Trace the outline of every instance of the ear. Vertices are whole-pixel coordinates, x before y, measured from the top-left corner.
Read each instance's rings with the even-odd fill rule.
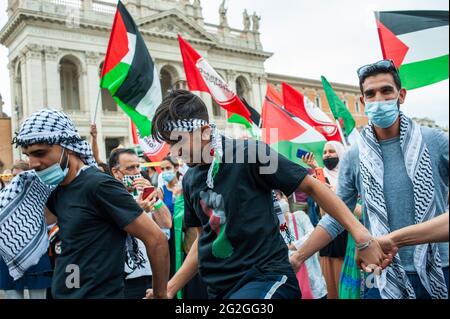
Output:
[[[201,136],[202,140],[206,140],[206,141],[210,140],[211,133],[211,129],[209,125],[205,125],[201,127]]]
[[[114,167],[112,167],[111,170],[112,175],[116,178],[119,178],[118,174],[119,172],[118,168]]]
[[[360,103],[364,106],[365,106],[365,102],[364,97],[362,94],[359,99],[360,99]]]
[[[407,90],[403,88],[403,89],[400,90],[399,95],[399,104],[404,104],[405,100],[406,100]]]

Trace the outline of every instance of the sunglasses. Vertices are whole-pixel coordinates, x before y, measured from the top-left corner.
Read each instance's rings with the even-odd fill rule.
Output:
[[[358,77],[361,79],[362,78],[375,70],[385,70],[387,71],[392,70],[398,73],[398,70],[393,61],[389,59],[385,59],[387,60],[382,60],[372,64],[370,64],[363,66],[357,70]]]

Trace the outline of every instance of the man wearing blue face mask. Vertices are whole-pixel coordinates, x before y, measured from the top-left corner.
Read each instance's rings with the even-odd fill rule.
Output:
[[[70,119],[63,113],[57,110],[45,109],[33,114],[25,120],[15,138],[14,142],[28,158],[32,171],[19,174],[12,182],[10,187],[0,193],[0,223],[3,223],[0,235],[0,253],[7,264],[11,275],[17,280],[27,268],[36,263],[36,258],[45,253],[48,245],[43,210],[46,206],[46,218],[48,224],[58,223],[61,242],[61,252],[56,263],[52,285],[52,293],[54,298],[73,299],[98,298],[105,299],[124,298],[124,287],[123,276],[125,260],[125,241],[127,233],[142,240],[151,259],[151,265],[153,272],[153,287],[157,287],[159,298],[166,298],[169,259],[167,241],[164,235],[152,219],[148,218],[120,182],[98,170],[89,145],[81,138]]]
[[[361,133],[361,139],[349,150],[341,161],[337,193],[352,211],[355,207],[359,193],[362,197],[365,225],[374,237],[379,237],[407,226],[424,222],[447,211],[447,200],[449,176],[449,136],[438,130],[420,126],[400,111],[400,105],[404,104],[407,92],[402,88],[398,70],[392,60],[383,60],[376,63],[361,67],[358,72],[362,96],[361,102],[369,119],[369,124]],[[364,296],[368,299],[443,299],[448,298],[449,248],[448,243],[404,247],[399,250],[392,263],[375,282],[365,286]],[[309,240],[292,260],[294,264],[300,264],[320,248],[326,245],[344,229],[335,219],[327,215],[321,221]],[[369,265],[362,265],[368,272],[373,268]],[[365,247],[358,247],[359,251]]]

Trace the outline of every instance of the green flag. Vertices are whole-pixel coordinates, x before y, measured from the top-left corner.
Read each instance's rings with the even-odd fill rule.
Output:
[[[359,135],[359,133],[356,129],[356,123],[352,115],[346,106],[343,102],[338,96],[333,89],[330,84],[324,76],[321,76],[323,87],[327,97],[328,102],[334,118],[340,122],[342,127],[343,132],[346,136],[351,145],[354,143]]]

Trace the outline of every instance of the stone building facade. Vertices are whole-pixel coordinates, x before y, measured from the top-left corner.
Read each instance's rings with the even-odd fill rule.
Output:
[[[106,159],[110,150],[120,144],[126,146],[132,145],[131,122],[113,101],[107,92],[99,90],[99,73],[105,55],[116,5],[99,0],[8,0],[8,20],[0,32],[0,42],[9,49],[9,71],[11,87],[12,110],[11,129],[15,131],[23,118],[44,106],[63,110],[73,119],[82,136],[88,138],[90,123],[95,115],[98,128],[98,137],[101,156]],[[264,62],[273,55],[264,51],[260,38],[259,26],[261,18],[256,15],[243,14],[243,26],[240,30],[230,27],[227,20],[227,10],[223,4],[219,9],[220,21],[219,26],[204,21],[200,0],[124,0],[123,2],[136,21],[159,71],[163,93],[174,88],[186,88],[186,79],[178,46],[177,36],[178,32],[197,49],[229,84],[231,88],[257,109],[261,109],[268,82],[277,86],[284,81],[305,92],[313,102],[317,99],[325,111],[329,111],[325,96],[318,81],[266,73]],[[367,123],[363,110],[356,102],[359,91],[357,87],[333,84],[338,92],[347,102],[359,125]],[[206,103],[211,116],[221,129],[226,125],[226,113],[205,93],[199,94]],[[14,158],[20,157],[19,150],[14,150]]]

